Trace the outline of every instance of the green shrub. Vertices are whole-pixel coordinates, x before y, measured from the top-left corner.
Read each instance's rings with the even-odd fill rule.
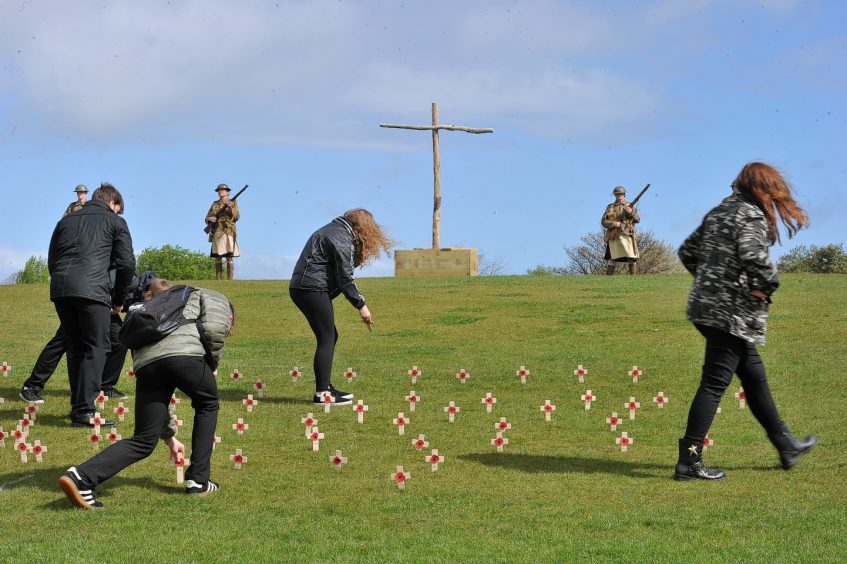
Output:
[[[171,280],[202,280],[215,279],[214,262],[207,254],[188,250],[179,246],[164,245],[160,248],[149,247],[143,250],[138,257],[136,270],[140,272],[149,271],[155,271],[159,277]]]
[[[780,258],[778,264],[778,269],[783,272],[806,272],[810,273],[841,274],[847,273],[847,254],[841,244],[831,244],[819,247],[814,244],[807,248],[804,244],[796,247]]]
[[[32,255],[27,261],[23,269],[14,275],[14,283],[19,284],[47,283],[50,279],[46,258],[39,256]]]

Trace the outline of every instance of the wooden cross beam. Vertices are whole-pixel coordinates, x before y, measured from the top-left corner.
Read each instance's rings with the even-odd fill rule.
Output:
[[[474,128],[462,126],[438,124],[438,111],[437,102],[432,102],[432,125],[419,126],[415,125],[380,124],[380,127],[432,131],[433,149],[434,195],[432,238],[432,246],[434,250],[440,248],[440,219],[441,197],[440,168],[439,130],[460,131],[476,134],[493,133],[493,129],[487,128]]]

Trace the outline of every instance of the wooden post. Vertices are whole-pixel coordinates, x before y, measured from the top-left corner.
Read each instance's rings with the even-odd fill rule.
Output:
[[[432,249],[440,249],[440,217],[441,197],[440,174],[439,132],[437,127],[438,123],[438,115],[437,102],[432,102],[432,118],[433,160],[434,182],[434,204],[433,215],[432,238]]]
[[[440,161],[439,136],[439,130],[462,131],[475,134],[488,133],[493,133],[493,129],[487,128],[473,128],[464,126],[448,125],[438,125],[438,113],[437,102],[432,102],[432,125],[423,126],[415,125],[380,124],[380,127],[419,130],[432,130],[433,155],[434,193],[432,244],[432,249],[440,249],[440,222],[441,196]]]

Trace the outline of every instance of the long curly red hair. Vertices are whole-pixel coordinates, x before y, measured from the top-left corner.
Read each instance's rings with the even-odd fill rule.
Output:
[[[356,265],[361,266],[376,259],[382,249],[389,257],[394,244],[393,240],[386,236],[379,224],[377,224],[371,212],[362,208],[346,211],[342,216],[350,222],[359,239],[359,244],[356,249]]]
[[[806,213],[793,198],[791,187],[776,168],[768,164],[760,162],[751,162],[744,166],[733,183],[733,187],[739,192],[757,201],[763,210],[768,224],[769,239],[771,243],[781,242],[776,216],[778,214],[790,238],[800,229],[806,227],[809,223],[809,218]]]

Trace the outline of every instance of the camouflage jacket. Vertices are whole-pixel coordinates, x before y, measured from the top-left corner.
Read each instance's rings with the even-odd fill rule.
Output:
[[[687,318],[694,323],[714,327],[753,343],[763,344],[765,339],[768,305],[779,284],[779,275],[769,256],[769,245],[767,225],[764,213],[758,206],[738,194],[732,194],[706,215],[701,225],[687,238],[678,251],[678,255],[686,269],[695,276],[687,307]],[[767,303],[750,294],[754,290],[759,290],[769,297]]]
[[[620,203],[614,202],[608,205],[601,219],[601,225],[608,230],[614,229],[613,222],[619,221],[622,216],[622,223],[621,230],[623,234],[632,235],[635,233],[635,224],[641,221],[637,208],[634,208],[632,214],[627,213],[624,208],[630,204],[628,202]]]
[[[235,224],[240,218],[240,214],[237,201],[233,201],[233,206],[231,211],[226,211],[217,218],[217,226],[214,233],[236,236],[236,228]],[[211,206],[205,217],[216,215],[223,205],[218,199]]]

